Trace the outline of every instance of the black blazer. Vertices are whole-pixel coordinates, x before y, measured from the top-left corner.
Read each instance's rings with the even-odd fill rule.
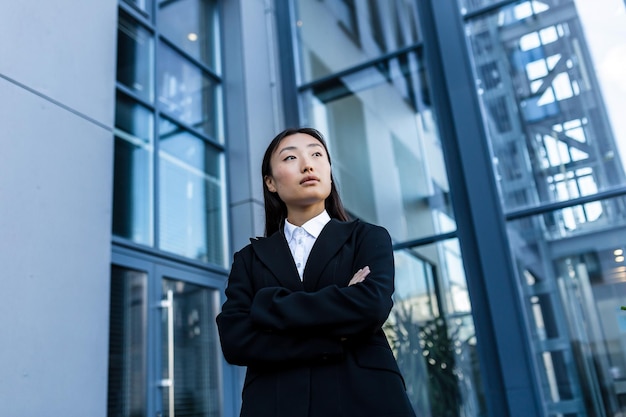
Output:
[[[241,417],[401,417],[415,416],[406,394],[403,379],[381,327],[390,313],[394,286],[394,265],[390,236],[384,228],[359,221],[343,222],[333,219],[324,227],[312,249],[301,281],[282,230],[266,238],[252,239],[250,244],[235,254],[226,290],[227,299],[217,320],[223,353],[229,363],[248,367],[243,389]],[[371,271],[363,282],[349,287],[349,281],[357,270],[368,265]]]

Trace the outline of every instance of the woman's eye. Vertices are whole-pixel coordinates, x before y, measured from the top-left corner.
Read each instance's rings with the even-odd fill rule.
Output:
[[[315,156],[319,157],[323,155],[322,154],[321,152],[316,152],[312,155]]]
[[[284,161],[291,160],[295,159],[295,156],[291,155],[288,156],[283,159]]]

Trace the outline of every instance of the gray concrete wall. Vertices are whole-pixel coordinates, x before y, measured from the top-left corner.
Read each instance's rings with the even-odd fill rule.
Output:
[[[114,97],[117,9],[115,0],[88,2],[80,0],[60,0],[53,2],[3,2],[0,9],[0,332],[2,339],[0,346],[0,416],[32,417],[47,416],[106,416],[109,292]]]

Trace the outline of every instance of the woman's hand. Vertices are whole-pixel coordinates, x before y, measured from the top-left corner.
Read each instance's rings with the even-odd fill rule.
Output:
[[[358,270],[354,275],[349,282],[348,286],[350,286],[358,283],[364,281],[367,276],[370,272],[369,266],[365,266],[364,268]]]

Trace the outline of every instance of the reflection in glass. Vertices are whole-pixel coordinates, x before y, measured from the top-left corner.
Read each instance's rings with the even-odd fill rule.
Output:
[[[152,12],[153,2],[153,0],[122,0],[125,2],[133,6],[138,9],[145,14],[149,16]]]
[[[394,307],[385,326],[385,330],[407,385],[407,392],[417,415],[448,416],[477,416],[486,413],[479,371],[475,332],[467,297],[445,297],[453,286],[466,287],[462,273],[461,278],[454,275],[456,268],[450,268],[448,264],[451,260],[449,247],[458,247],[458,241],[450,240],[436,244],[395,252],[396,276],[396,290],[394,296]],[[458,262],[462,263],[457,252]]]
[[[216,291],[181,281],[163,280],[164,299],[172,302],[162,311],[162,374],[165,379],[173,380],[170,386],[165,386],[163,391],[173,389],[173,396],[163,393],[163,401],[162,416],[167,417],[172,416],[170,409],[175,416],[221,417],[220,392],[221,381],[219,363],[221,356],[215,320],[217,306],[219,299]],[[171,397],[175,400],[170,404]],[[170,315],[168,309],[173,309]],[[173,375],[168,374],[173,369]]]
[[[416,44],[420,39],[417,14],[417,6],[415,2],[378,0],[359,1],[335,0],[321,1],[297,0],[297,27],[299,40],[300,56],[303,82],[311,81],[405,47]]]
[[[411,52],[371,68],[317,85],[303,96],[308,122],[326,134],[333,163],[333,171],[345,206],[354,215],[367,221],[385,226],[395,241],[403,241],[450,231],[456,229],[449,199],[449,187],[434,114],[430,107],[429,88],[418,52]]]
[[[482,101],[483,114],[495,162],[494,168],[505,208],[514,209],[549,202],[560,202],[626,185],[626,121],[623,117],[623,109],[626,105],[626,86],[623,75],[626,71],[626,60],[616,58],[626,52],[626,14],[624,2],[609,0],[594,1],[551,0],[547,1],[520,1],[466,23],[473,54],[479,96]],[[591,208],[590,212],[575,214],[588,222],[601,213]]]
[[[120,12],[118,28],[117,81],[135,93],[140,97],[150,102],[154,99],[153,86],[153,68],[154,44],[152,35],[145,29],[124,14]]]
[[[159,2],[158,15],[158,23],[161,33],[182,50],[217,72],[219,71],[218,64],[218,58],[219,32],[217,14],[217,0],[170,0]]]
[[[145,272],[126,269],[113,265],[111,273],[110,321],[109,328],[109,366],[107,415],[127,417],[145,415],[147,370],[146,354],[147,340],[147,276]]]
[[[172,122],[162,119],[159,128],[159,248],[197,260],[224,265],[226,238],[226,228],[224,204],[223,173],[223,155],[205,141],[190,133]]]
[[[113,234],[142,244],[153,245],[152,225],[153,219],[153,137],[154,122],[152,113],[145,107],[118,93],[116,105],[116,131],[114,153],[113,219]]]
[[[519,273],[521,292],[524,296],[525,309],[531,328],[532,345],[538,362],[541,387],[548,402],[547,408],[557,413],[567,411],[575,415],[618,415],[626,409],[626,312],[619,310],[626,297],[626,265],[623,254],[626,247],[626,197],[596,202],[604,211],[596,221],[579,224],[575,232],[564,234],[554,233],[548,228],[557,229],[556,222],[566,223],[568,210],[584,210],[577,206],[511,222],[507,225],[512,249]]]
[[[159,49],[158,70],[158,97],[160,109],[178,120],[194,128],[213,139],[222,142],[221,112],[221,100],[220,87],[205,73],[161,42]]]

